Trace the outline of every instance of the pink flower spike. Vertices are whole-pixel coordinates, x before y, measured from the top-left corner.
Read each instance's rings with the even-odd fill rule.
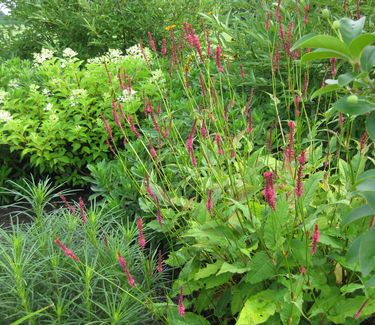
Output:
[[[125,260],[121,254],[119,252],[118,255],[118,261],[121,267],[125,274],[126,274],[128,283],[131,287],[135,287],[136,285],[135,281],[131,274],[130,273]]]
[[[86,216],[84,202],[83,200],[80,196],[79,200],[79,204],[80,212],[83,225],[84,224],[88,223],[87,222],[87,218]]]
[[[149,176],[146,176],[145,183],[146,191],[153,200],[157,203],[159,203],[159,201],[157,197],[153,191],[150,186],[149,180]]]
[[[157,215],[157,220],[160,226],[162,227],[163,223],[163,221],[161,211],[159,207],[158,206]]]
[[[137,225],[139,237],[139,245],[141,249],[144,249],[146,244],[145,238],[143,232],[143,224],[141,216],[137,221]]]
[[[64,195],[61,194],[59,195],[61,199],[65,205],[69,210],[72,215],[75,215],[76,213],[76,212],[73,206],[69,203]]]
[[[212,189],[209,189],[207,193],[208,197],[207,200],[206,207],[209,212],[210,214],[213,208],[212,191],[213,193]]]
[[[72,259],[77,262],[80,262],[80,259],[74,254],[72,250],[68,249],[58,238],[54,240],[54,243],[58,245],[62,250],[66,256]]]
[[[305,26],[308,22],[308,20],[309,6],[307,2],[305,6],[304,22]]]
[[[221,57],[222,50],[220,46],[217,46],[216,49],[215,53],[216,55],[216,65],[218,69],[218,72],[221,73],[224,71],[220,61]]]
[[[136,138],[140,138],[140,134],[138,132],[134,124],[132,116],[129,116],[128,119],[129,125],[130,123],[131,130],[136,137]]]
[[[162,44],[162,50],[161,52],[164,57],[167,53],[167,43],[166,38],[163,38],[162,42],[163,46]]]
[[[303,275],[305,275],[307,271],[305,267],[303,265],[300,269],[300,273]]]
[[[271,208],[273,210],[277,209],[276,208],[275,190],[274,188],[273,181],[273,177],[274,173],[271,171],[267,172],[266,171],[263,175],[265,182],[265,186],[263,192],[263,193],[265,200]]]
[[[269,31],[270,27],[271,14],[268,10],[267,13],[267,19],[265,25],[266,32],[267,31]]]
[[[157,158],[157,154],[155,149],[152,143],[150,141],[149,146],[150,153],[153,159],[156,159]]]
[[[148,32],[148,34],[150,45],[153,51],[156,53],[156,50],[155,43],[150,32]]]
[[[162,252],[163,251],[159,250],[158,255],[158,263],[157,270],[160,274],[163,270],[163,266],[162,263],[163,265],[162,261],[163,263],[162,258]]]
[[[297,176],[297,180],[295,192],[298,199],[299,198],[303,195],[304,190],[302,182],[302,177],[303,177],[302,173],[303,171],[303,167],[306,161],[305,152],[306,151],[302,151],[300,155],[297,159],[299,163],[299,166]]]
[[[114,142],[113,135],[111,128],[108,122],[104,116],[105,115],[101,115],[103,121],[105,125],[105,127],[109,136],[112,141],[113,142]]]
[[[221,138],[219,134],[216,134],[215,139],[218,149],[218,154],[221,155],[223,154],[223,149],[221,147]]]
[[[201,128],[201,132],[203,139],[206,139],[207,135],[207,130],[205,125],[205,121],[203,120],[202,119]]]
[[[319,243],[320,235],[318,225],[316,224],[314,228],[314,232],[312,236],[312,240],[311,255],[314,255],[316,252],[318,241]]]
[[[180,316],[184,317],[185,315],[185,308],[183,302],[183,289],[184,288],[180,287],[178,303],[178,312]]]

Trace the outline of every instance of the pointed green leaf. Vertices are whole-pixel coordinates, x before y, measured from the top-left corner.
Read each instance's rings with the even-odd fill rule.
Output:
[[[349,46],[349,49],[353,57],[359,57],[365,47],[374,43],[375,41],[375,34],[365,33],[367,34],[363,34],[352,40]]]
[[[368,117],[366,121],[366,126],[368,134],[371,139],[371,140],[375,142],[375,111],[373,111]]]
[[[362,238],[359,251],[359,259],[362,275],[365,277],[369,275],[371,271],[375,268],[375,229],[373,226]]]
[[[256,295],[252,296],[246,301],[244,306],[240,313],[239,317],[235,325],[252,325],[265,323],[276,311],[276,305],[274,299],[276,293],[272,290],[266,290],[261,292]]]
[[[265,252],[259,252],[254,255],[254,256],[251,261],[251,271],[248,272],[245,278],[245,282],[248,282],[254,284],[270,278],[275,275],[275,270],[271,260],[270,259]]]
[[[352,73],[348,72],[349,73],[342,74],[338,76],[338,86],[339,84],[342,88],[343,87],[347,85],[356,78],[354,76]]]
[[[337,84],[332,84],[323,87],[314,92],[311,97],[311,100],[317,97],[327,93],[332,92],[341,88],[341,86]]]
[[[344,219],[342,223],[342,226],[345,226],[353,222],[361,219],[368,216],[372,215],[373,213],[372,209],[367,205],[364,205],[360,207],[352,210]]]
[[[347,58],[347,57],[338,52],[334,51],[330,50],[332,51],[322,49],[318,49],[309,53],[304,54],[301,59],[301,62],[308,62],[308,61],[324,59],[331,58]]]
[[[362,33],[366,18],[367,17],[363,17],[356,21],[348,18],[344,18],[340,20],[340,32],[345,43],[349,44],[357,37]]]
[[[361,115],[371,111],[371,110],[375,109],[375,105],[360,98],[358,100],[356,103],[352,103],[347,101],[347,100],[349,96],[344,96],[334,103],[333,106],[337,111],[350,115]]]
[[[363,51],[360,61],[360,63],[362,71],[366,72],[370,72],[373,68],[375,64],[375,46],[367,46]]]
[[[221,267],[219,272],[216,274],[218,275],[229,272],[230,273],[236,273],[241,274],[249,270],[251,268],[249,267],[233,264],[231,264],[224,262]]]
[[[303,37],[298,41],[294,45],[291,50],[292,51],[298,48],[317,48],[334,51],[341,54],[342,56],[351,57],[350,52],[348,46],[338,38],[328,35],[317,35],[313,36],[310,34]]]
[[[194,279],[197,280],[208,277],[217,273],[218,269],[219,270],[223,263],[222,261],[218,261],[215,263],[206,265],[206,267],[201,269],[195,274]]]

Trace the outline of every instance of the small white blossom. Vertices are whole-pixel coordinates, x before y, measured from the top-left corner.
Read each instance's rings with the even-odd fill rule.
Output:
[[[19,87],[19,83],[17,79],[13,79],[9,81],[8,86],[11,88],[17,88]]]
[[[0,90],[0,104],[4,103],[8,94],[7,92],[1,89]]]
[[[131,47],[126,50],[127,55],[133,57],[133,58],[142,59],[144,60],[144,56],[145,56],[148,61],[150,61],[152,58],[152,53],[150,49],[146,47],[143,48],[144,55],[142,52],[141,46],[138,44],[135,45]]]
[[[29,88],[31,92],[37,92],[40,87],[38,85],[34,84],[30,84]]]
[[[53,108],[53,104],[51,103],[49,103],[44,107],[44,111],[49,111]]]
[[[57,114],[53,113],[49,116],[49,121],[53,123],[57,123],[59,120],[59,118]]]
[[[63,57],[71,59],[72,58],[76,56],[77,56],[78,53],[71,49],[72,48],[67,48],[65,49],[64,49],[63,53]]]
[[[72,90],[71,94],[69,98],[70,103],[72,106],[76,106],[78,104],[77,99],[83,98],[87,96],[87,91],[85,89],[79,88],[77,89]]]
[[[48,97],[52,95],[52,93],[48,88],[44,88],[42,91],[42,93],[43,95]]]
[[[13,118],[12,116],[8,111],[4,110],[0,110],[0,122],[4,122],[6,123],[14,119]]]
[[[33,52],[34,62],[38,64],[42,64],[46,61],[50,60],[53,56],[54,51],[47,49],[43,48],[40,53],[34,53]]]
[[[124,58],[123,53],[121,50],[117,49],[109,49],[104,55],[90,59],[89,58],[88,63],[93,64],[101,64],[105,62],[117,62]]]
[[[165,84],[166,82],[163,71],[160,69],[155,70],[151,71],[151,77],[149,78],[149,82],[161,85],[161,84]]]
[[[138,93],[131,88],[132,87],[126,87],[122,92],[122,96],[120,96],[118,97],[118,101],[123,102],[128,102],[132,101],[135,97],[135,94]]]

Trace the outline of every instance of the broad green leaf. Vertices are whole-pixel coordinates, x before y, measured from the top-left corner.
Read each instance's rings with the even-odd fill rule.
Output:
[[[360,63],[362,71],[366,72],[370,72],[373,68],[375,64],[375,46],[367,46],[363,51],[360,61]]]
[[[316,195],[316,192],[318,188],[319,182],[323,179],[324,173],[325,172],[320,171],[310,176],[308,180],[304,182],[304,192],[303,197],[302,195],[304,206],[307,208],[309,206]]]
[[[342,88],[343,87],[347,85],[356,78],[355,77],[352,73],[349,72],[349,73],[342,74],[338,76],[338,86],[339,84]]]
[[[254,256],[251,261],[250,265],[252,270],[248,272],[245,278],[245,282],[248,282],[254,284],[270,278],[275,275],[275,270],[274,266],[272,262],[265,252],[259,252],[254,255]]]
[[[317,97],[330,92],[337,90],[341,88],[341,86],[337,84],[332,84],[323,87],[317,90],[312,94],[311,99],[311,100]]]
[[[368,288],[375,286],[375,275],[373,275],[366,283],[365,285],[367,289]]]
[[[321,235],[320,233],[320,238],[319,242],[322,244],[327,245],[333,247],[331,248],[342,249],[343,247],[343,242],[338,239],[327,235],[322,233]]]
[[[179,315],[177,306],[173,306],[168,308],[168,317],[167,324],[174,325],[209,325],[210,323],[203,317],[194,313],[190,312],[186,312],[184,318],[180,315]]]
[[[362,238],[359,251],[359,258],[360,266],[362,274],[364,277],[368,276],[375,266],[375,228],[373,227],[365,233],[365,234]]]
[[[375,178],[375,169],[372,169],[368,170],[360,174],[358,178],[358,183],[360,183],[364,181],[369,178]]]
[[[362,196],[366,199],[369,206],[374,212],[375,215],[375,192],[371,191],[367,191],[365,192],[360,192]]]
[[[364,288],[363,284],[354,283],[350,283],[350,284],[342,286],[340,289],[340,291],[344,294],[352,293],[353,292],[357,290],[362,289]]]
[[[367,33],[359,36],[353,40],[352,41],[349,46],[350,51],[353,57],[355,58],[359,57],[362,52],[363,49],[367,46],[373,44],[375,41],[375,34],[371,34]]]
[[[274,299],[276,293],[272,290],[265,290],[256,295],[249,298],[245,303],[243,308],[240,313],[239,317],[235,325],[252,325],[265,323],[276,311],[276,305]]]
[[[333,106],[337,111],[350,115],[362,115],[374,109],[375,109],[375,105],[360,98],[359,98],[357,103],[349,103],[346,99],[350,96],[344,96],[334,103]]]
[[[359,258],[359,251],[361,243],[362,236],[359,236],[354,240],[350,246],[348,251],[346,255],[346,261],[350,264],[357,263]]]
[[[247,271],[249,271],[250,267],[243,266],[239,265],[231,264],[224,262],[221,267],[219,272],[216,274],[218,275],[229,272],[230,273],[236,273],[241,274]]]
[[[302,294],[296,297],[294,297],[294,301],[291,300],[291,296],[290,292],[287,292],[284,297],[284,301],[282,309],[280,315],[281,320],[284,325],[296,325],[300,324],[300,319],[302,308],[303,301]]]
[[[367,205],[364,205],[360,207],[352,210],[344,219],[342,223],[342,226],[345,226],[353,222],[361,219],[365,217],[369,216],[373,214],[373,210]]]
[[[375,142],[375,111],[374,111],[367,117],[366,124],[367,131],[368,133],[370,138]]]
[[[375,178],[369,178],[364,180],[358,185],[357,185],[356,189],[361,192],[375,192]]]
[[[312,35],[310,34],[303,37],[295,43],[291,49],[292,51],[298,48],[316,48],[335,51],[335,52],[339,53],[343,56],[350,57],[350,52],[348,46],[338,38],[328,35]]]
[[[206,278],[203,280],[205,288],[208,289],[214,288],[220,286],[229,282],[233,275],[232,273],[224,273],[222,274],[213,276]]]
[[[344,18],[340,20],[340,32],[345,43],[349,45],[350,43],[362,33],[366,18],[367,17],[363,17],[356,21],[348,18]]]
[[[201,269],[195,274],[194,279],[197,280],[208,277],[217,273],[218,269],[219,270],[223,263],[222,261],[218,261],[213,264],[209,264],[205,266],[207,267]]]
[[[314,60],[318,60],[330,58],[342,58],[346,59],[347,57],[340,53],[335,51],[330,51],[322,49],[318,49],[309,53],[304,54],[301,59],[301,62],[308,62]]]

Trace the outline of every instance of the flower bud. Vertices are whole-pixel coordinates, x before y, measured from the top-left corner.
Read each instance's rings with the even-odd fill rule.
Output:
[[[335,20],[332,25],[333,29],[337,30],[338,29],[341,27],[341,24],[339,20]]]
[[[328,8],[324,8],[322,11],[322,15],[324,19],[328,19],[330,15],[330,10]]]
[[[347,97],[347,103],[352,104],[357,104],[358,102],[358,97],[355,95],[351,95]]]

